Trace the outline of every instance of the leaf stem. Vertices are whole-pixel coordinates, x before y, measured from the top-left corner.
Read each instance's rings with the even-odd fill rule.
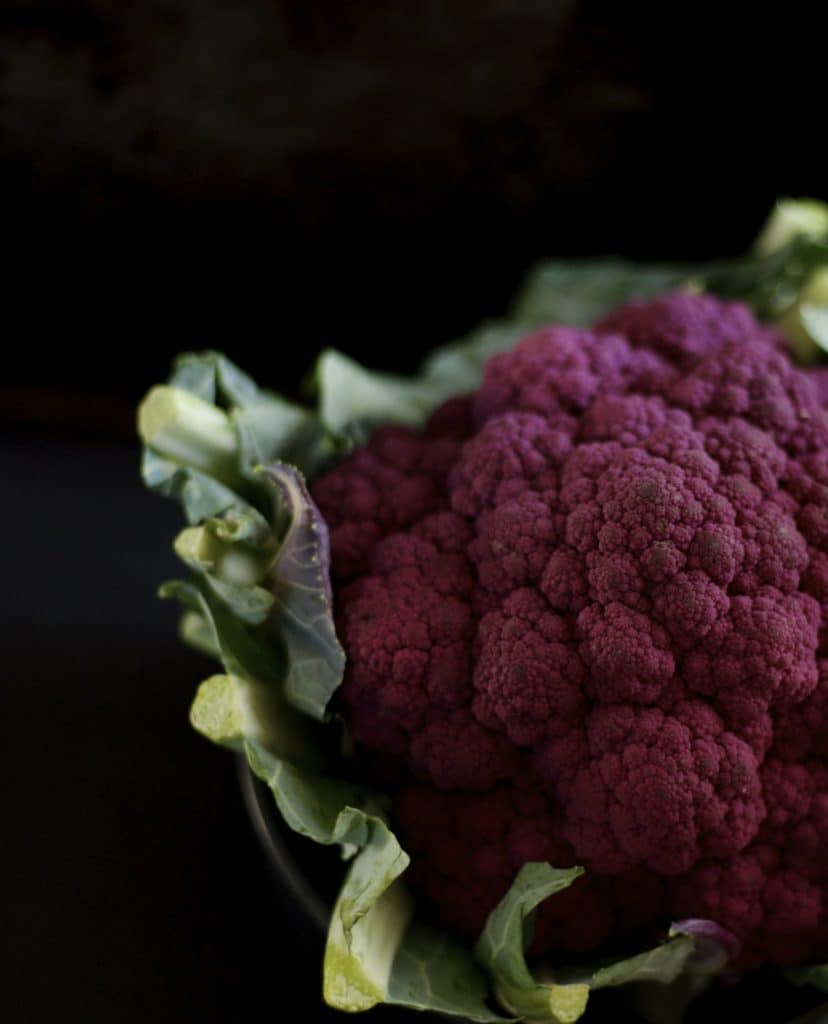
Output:
[[[232,487],[241,481],[237,466],[238,443],[235,431],[227,414],[202,398],[182,389],[161,385],[151,389],[139,407],[138,416],[138,431],[144,443],[160,454],[181,465],[199,470]]]

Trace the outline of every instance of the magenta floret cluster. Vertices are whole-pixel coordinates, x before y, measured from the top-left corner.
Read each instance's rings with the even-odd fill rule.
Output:
[[[490,358],[477,393],[445,403],[422,431],[387,426],[314,485],[314,496],[331,530],[337,626],[348,660],[342,703],[357,744],[395,766],[397,823],[413,858],[412,877],[448,924],[473,935],[526,860],[586,865],[586,877],[541,908],[535,947],[583,951],[671,916],[711,918],[740,938],[747,962],[795,962],[828,954],[828,424],[823,381],[792,366],[780,340],[741,305],[683,293],[623,306],[589,331],[553,326],[534,331],[509,352]]]

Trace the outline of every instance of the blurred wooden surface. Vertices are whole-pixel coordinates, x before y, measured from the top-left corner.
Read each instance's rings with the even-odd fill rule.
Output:
[[[219,346],[273,384],[294,391],[317,349],[331,342],[390,368],[411,368],[428,349],[504,308],[523,271],[537,258],[614,252],[646,258],[692,258],[738,251],[749,242],[777,194],[827,193],[822,162],[814,158],[814,141],[823,117],[822,36],[810,29],[809,7],[694,4],[690,12],[672,5],[599,3],[594,0],[415,0],[411,4],[289,0],[160,0],[142,4],[92,0],[14,0],[0,8],[0,220],[10,269],[3,275],[3,306],[12,354],[3,385],[136,399],[181,348]]]
[[[677,222],[691,225],[699,194],[723,193],[737,183],[755,197],[780,169],[806,165],[797,152],[796,129],[807,126],[819,81],[819,41],[798,18],[797,4],[752,9],[698,1],[689,15],[668,5],[599,3],[594,0],[416,0],[403,6],[390,0],[351,2],[164,0],[141,4],[94,0],[14,0],[0,12],[4,43],[0,88],[4,154],[21,192],[112,212],[149,190],[184,199],[284,198],[307,220],[341,216],[347,207],[363,205],[374,217],[410,226],[460,200],[466,208],[500,207],[515,214],[541,208],[564,210],[574,198],[588,214],[581,249],[595,244],[594,227],[623,193],[614,183],[630,190],[630,199],[670,199]]]

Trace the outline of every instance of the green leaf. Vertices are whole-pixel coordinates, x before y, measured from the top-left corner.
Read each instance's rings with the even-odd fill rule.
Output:
[[[170,386],[188,391],[213,404],[244,406],[260,399],[260,391],[251,377],[242,371],[222,353],[210,350],[200,353],[183,353],[176,358],[172,375],[169,381]]]
[[[616,259],[577,262],[545,262],[533,268],[518,295],[513,312],[514,319],[523,324],[532,325],[558,323],[576,326],[588,326],[617,306],[632,299],[647,298],[684,285],[693,273],[693,268],[658,264],[639,264]]]
[[[329,430],[340,435],[347,433],[350,428],[362,423],[372,424],[391,421],[413,426],[421,425],[432,411],[443,399],[444,391],[439,384],[416,377],[403,377],[369,371],[353,360],[335,350],[329,350],[322,353],[317,363],[314,375],[314,383],[318,394],[319,412],[322,421]]]
[[[200,687],[190,713],[193,727],[213,741],[245,755],[253,772],[269,786],[287,826],[317,842],[360,851],[354,860],[339,901],[339,925],[350,949],[356,942],[355,956],[364,954],[359,937],[351,941],[353,929],[370,913],[388,886],[406,867],[409,859],[378,814],[379,803],[361,787],[340,778],[322,775],[326,748],[317,727],[287,704],[282,693],[279,657],[200,588],[188,583],[169,583],[163,589],[165,596],[177,596],[191,612],[197,612],[214,632],[214,646],[220,653],[226,674],[210,676]],[[375,972],[372,960],[364,968]]]
[[[205,655],[220,660],[220,653],[216,645],[215,636],[211,626],[202,615],[194,611],[185,611],[179,621],[179,637],[183,643]]]
[[[787,198],[778,200],[755,242],[755,251],[762,256],[768,256],[783,249],[798,237],[815,238],[828,234],[828,204],[812,199],[803,199],[795,200]]]
[[[503,1016],[494,1012],[488,1005],[490,992],[488,980],[466,947],[443,931],[415,922],[408,929],[397,951],[389,981],[386,998],[388,1002],[418,1010],[428,1010],[486,1024],[505,1020]]]
[[[524,956],[531,939],[531,915],[540,903],[571,885],[584,873],[582,868],[560,870],[543,863],[530,863],[523,866],[503,900],[490,915],[474,952],[492,978],[496,996],[507,1011],[529,1021],[571,1024],[581,1018],[592,991],[627,986],[636,992],[639,1008],[653,1024],[678,1024],[688,1004],[727,963],[730,956],[737,954],[738,944],[732,935],[711,922],[692,919],[673,924],[666,941],[648,950],[600,966],[570,968],[542,964],[530,971]]]
[[[254,510],[234,509],[181,532],[174,545],[177,554],[236,619],[251,626],[262,625],[282,653],[282,690],[293,705],[317,720],[324,719],[329,699],[341,682],[346,661],[334,628],[330,579],[330,554],[327,528],[316,507],[298,470],[278,461],[260,469],[259,480],[269,490],[274,510],[272,527]],[[277,524],[285,523],[281,540],[277,540]]]
[[[530,971],[525,960],[525,949],[531,938],[531,914],[541,902],[568,887],[583,874],[583,868],[577,867],[565,870],[556,869],[545,863],[527,863],[521,869],[506,895],[489,916],[484,930],[475,948],[476,958],[492,977],[497,998],[508,1012],[531,1021],[545,1021],[554,1024],[571,1024],[580,1019],[588,1001],[589,985],[580,982],[570,984],[538,983]]]
[[[370,371],[336,350],[327,350],[319,357],[314,376],[321,420],[333,434],[361,444],[371,426],[389,421],[419,427],[446,398],[477,389],[486,359],[513,346],[528,330],[550,322],[586,327],[625,301],[650,297],[671,289],[707,287],[725,296],[743,298],[757,305],[761,313],[772,307],[778,313],[783,307],[782,293],[788,294],[788,305],[803,282],[805,270],[819,265],[822,258],[821,242],[814,240],[803,248],[800,244],[771,260],[749,256],[704,267],[663,264],[638,264],[614,258],[579,262],[548,261],[531,270],[508,318],[484,325],[465,338],[434,350],[417,375],[406,377]]]
[[[252,473],[258,465],[278,459],[287,459],[306,471],[314,471],[335,452],[315,412],[258,387],[252,379],[218,351],[199,354],[191,353],[179,357],[170,384],[192,390],[208,401],[227,409],[230,421],[235,430],[238,449],[238,466],[245,479],[254,479]]]
[[[226,621],[220,611],[214,620],[227,671],[241,674],[210,677],[200,688],[190,716],[196,728],[215,742],[243,752],[254,773],[269,786],[287,826],[317,842],[357,850],[331,919],[324,966],[324,995],[330,1005],[349,1010],[364,1009],[381,1002],[437,1011],[488,1024],[503,1019],[487,1007],[488,983],[467,949],[411,921],[413,905],[400,879],[409,859],[380,816],[377,803],[366,791],[340,778],[331,778],[296,766],[297,751],[292,749],[294,712],[278,700],[278,690],[265,689],[267,698],[276,702],[268,708],[255,687],[274,670],[269,658],[254,645],[242,643],[237,629],[225,630]],[[204,616],[210,613],[209,603],[194,586],[181,584],[168,586],[191,607],[200,607]],[[270,727],[279,720],[285,728],[274,731]]]
[[[812,965],[808,966],[790,968],[784,971],[785,977],[793,983],[797,985],[810,985],[818,988],[823,991],[828,992],[828,965]]]
[[[303,473],[316,474],[338,452],[338,446],[315,412],[303,408],[273,395],[263,393],[258,400],[243,407],[233,409],[230,416],[237,433],[242,470],[248,479],[254,479],[255,468],[278,459],[295,464]]]
[[[700,919],[689,919],[672,924],[666,941],[651,949],[601,968],[593,973],[591,983],[593,989],[645,982],[655,982],[661,985],[670,985],[682,976],[692,975],[696,978],[707,978],[719,972],[731,958],[736,958],[740,952],[740,945],[733,935],[713,922]]]
[[[812,275],[828,266],[828,234],[818,237],[796,236],[783,248],[766,255],[752,254],[729,261],[723,261],[699,269],[698,278],[707,290],[720,297],[740,300],[749,304],[760,319],[778,322],[797,302]]]
[[[200,684],[190,715],[191,723],[196,730],[214,742],[239,752],[243,750],[245,734],[249,728],[247,704],[252,700],[248,681],[235,676],[218,674],[210,677]]]
[[[284,654],[282,687],[290,702],[314,718],[323,719],[328,700],[342,679],[345,658],[334,631],[329,575],[330,559],[327,529],[308,492],[300,473],[293,466],[274,460],[301,437],[309,465],[329,457],[335,446],[324,442],[325,433],[314,415],[258,389],[253,381],[219,353],[188,354],[178,359],[170,384],[152,389],[139,410],[139,430],[145,445],[143,472],[147,486],[182,503],[191,528],[180,533],[175,545],[177,553],[219,601],[242,623],[262,627]],[[202,649],[208,647],[203,630],[195,630],[191,619],[189,639]],[[273,509],[269,522],[248,498]],[[265,470],[259,464],[263,459],[273,463]],[[216,403],[230,406],[229,414]]]
[[[287,464],[275,463],[262,469],[263,478],[273,487],[276,498],[285,509],[289,523],[275,559],[270,586],[274,602],[273,625],[286,652],[285,694],[292,703],[311,717],[322,719],[331,696],[342,680],[346,659],[334,629],[330,577],[330,553],[327,527],[316,507],[299,472]]]
[[[409,921],[411,905],[402,887],[392,885],[406,868],[409,859],[378,813],[378,803],[363,789],[343,779],[320,774],[324,744],[311,723],[287,704],[281,691],[282,668],[277,655],[203,589],[187,583],[168,583],[163,589],[165,596],[176,596],[213,631],[213,646],[219,651],[226,673],[212,676],[200,686],[190,714],[194,727],[213,741],[245,755],[253,772],[267,784],[288,827],[318,842],[357,851],[332,917],[325,972],[325,995],[332,1004],[353,1010],[384,1000],[392,965]]]
[[[689,959],[693,955],[696,943],[692,936],[684,935],[676,935],[663,944],[623,960],[618,961],[595,971],[590,980],[590,988],[598,989],[642,982],[657,982],[661,984],[670,984],[681,975]]]
[[[248,741],[299,768],[319,768],[325,759],[314,725],[288,704],[282,691],[283,663],[278,653],[262,640],[211,595],[204,585],[173,581],[162,585],[161,596],[177,598],[190,612],[200,617],[200,635],[218,654],[224,669],[224,675],[211,677],[199,690],[191,710],[191,721],[195,728],[213,741],[239,752]],[[227,723],[227,732],[218,729],[215,723]]]
[[[790,340],[795,353],[802,363],[813,362],[828,352],[828,265],[812,271],[805,281],[796,300],[778,319],[778,325]]]
[[[189,584],[167,584],[165,594],[178,597],[211,624],[226,673],[210,677],[200,686],[190,714],[193,727],[213,741],[245,755],[253,772],[267,784],[288,827],[319,843],[357,850],[332,918],[325,973],[325,994],[332,1004],[355,1010],[381,1000],[397,945],[411,915],[391,909],[404,907],[406,898],[402,889],[385,892],[408,864],[408,858],[380,816],[369,812],[377,806],[368,793],[343,779],[327,777],[317,771],[323,747],[318,737],[313,743],[310,723],[286,703],[282,695],[280,666],[272,653],[245,630],[244,626],[197,588]]]
[[[242,621],[255,626],[265,622],[275,600],[268,590],[258,584],[264,579],[274,555],[265,547],[256,548],[241,541],[224,539],[229,533],[225,530],[220,531],[221,519],[210,519],[205,525],[187,528],[180,533],[174,543],[174,551],[194,572],[200,576],[226,608]]]
[[[413,904],[402,886],[394,884],[408,863],[408,858],[391,832],[377,820],[368,825],[369,835],[349,838],[363,847],[352,864],[333,911],[327,940],[323,972],[325,1001],[331,1006],[348,1011],[363,1010],[386,1001],[394,958],[413,914]]]
[[[665,942],[631,957],[614,962],[594,971],[589,983],[592,990],[625,986],[631,986],[639,1011],[650,1024],[680,1024],[690,1002],[706,988],[712,979],[724,969],[730,959],[738,956],[740,949],[738,941],[728,932],[711,921],[692,919],[672,924]]]
[[[448,938],[412,922],[413,904],[400,877],[410,861],[381,816],[372,798],[346,781],[303,773],[256,741],[246,740],[243,747],[253,772],[270,787],[286,823],[294,830],[318,842],[357,850],[331,917],[324,963],[324,997],[331,1006],[348,1011],[364,1010],[381,1002],[440,1012],[488,1024],[504,1019],[487,1007],[488,983],[469,952]],[[225,714],[212,716],[236,739],[242,717],[231,709]]]
[[[425,362],[419,374],[407,378],[370,371],[335,350],[328,350],[320,356],[313,376],[318,397],[320,417],[330,431],[354,444],[364,440],[370,427],[380,423],[394,422],[414,427],[421,426],[435,409],[450,397],[472,391],[479,385],[485,362],[490,356],[510,348],[526,330],[522,324],[493,322],[484,325],[467,337],[437,349]]]
[[[247,498],[251,497],[250,484],[258,484],[254,471],[258,465],[280,458],[287,459],[308,472],[316,472],[336,454],[337,445],[325,429],[317,413],[257,387],[251,378],[219,352],[185,353],[177,359],[169,383],[151,389],[138,409],[138,431],[146,448],[180,469],[210,477]]]
[[[813,302],[806,301],[800,303],[799,312],[802,325],[806,333],[820,351],[824,353],[828,352],[828,302],[824,305],[819,305]]]
[[[413,921],[414,905],[400,878],[409,860],[391,833],[374,821],[344,884],[332,915],[324,962],[324,997],[331,1007],[353,1012],[384,1003],[437,1012],[487,1024],[505,1020],[488,1006],[488,982],[468,951],[444,934]]]
[[[142,457],[141,472],[145,485],[151,490],[178,501],[182,505],[187,523],[195,524],[220,515],[231,509],[247,511],[250,507],[246,500],[229,487],[197,469],[181,466],[165,458],[149,448],[145,448]]]
[[[528,329],[523,323],[507,321],[501,322],[491,321],[482,325],[466,337],[439,348],[429,356],[423,365],[422,376],[440,396],[434,407],[447,398],[475,390],[480,384],[485,363],[491,356],[510,349]]]
[[[199,472],[234,489],[239,483],[237,436],[226,413],[198,395],[177,387],[159,385],[149,391],[138,409],[138,432],[147,448],[177,466]]]
[[[272,543],[273,527],[266,517],[253,508],[242,509],[233,507],[219,517],[211,519],[207,524],[217,539],[231,545],[236,544],[245,544],[257,549],[267,548]]]
[[[534,268],[509,318],[485,324],[466,337],[435,350],[416,375],[405,377],[371,371],[339,352],[327,349],[319,358],[314,373],[320,418],[331,433],[352,443],[363,443],[370,427],[380,423],[394,422],[419,427],[440,404],[450,397],[475,390],[480,384],[486,359],[513,346],[531,327],[551,322],[585,326],[623,301],[653,295],[686,282],[690,269],[660,265],[642,266],[615,259],[580,263],[549,262]]]
[[[289,759],[273,755],[273,745],[260,742],[249,735],[242,745],[252,772],[268,786],[287,825],[294,831],[324,845],[346,843],[358,848],[367,843],[369,814],[361,808],[366,807],[372,817],[380,812],[379,804],[366,789],[344,779],[319,773],[313,774],[295,766]],[[317,751],[320,760],[323,755]]]

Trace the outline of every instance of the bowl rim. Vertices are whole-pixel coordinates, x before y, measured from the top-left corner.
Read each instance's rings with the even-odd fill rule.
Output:
[[[290,894],[296,904],[312,922],[319,932],[327,934],[332,909],[315,888],[286,844],[280,830],[278,817],[274,812],[273,796],[268,787],[255,776],[244,757],[240,755],[237,759],[237,772],[244,803],[258,839],[273,873],[281,884]]]

